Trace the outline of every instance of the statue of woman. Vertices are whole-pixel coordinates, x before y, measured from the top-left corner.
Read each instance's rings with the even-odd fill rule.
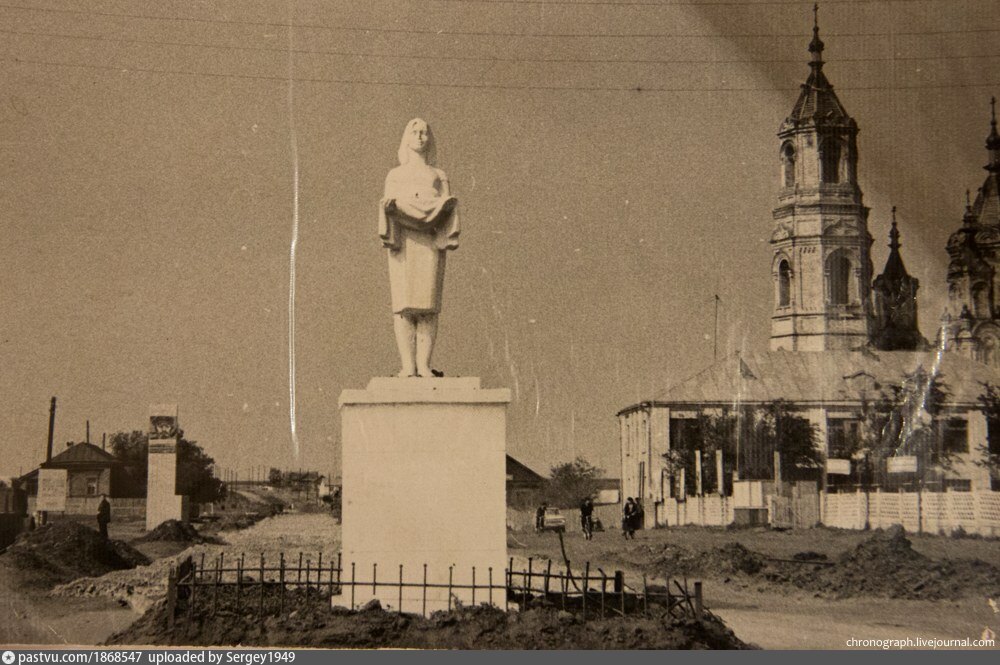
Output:
[[[391,170],[386,177],[384,194],[379,206],[379,236],[387,249],[395,335],[401,360],[400,377],[427,377],[444,375],[429,366],[437,331],[444,277],[446,252],[457,248],[459,231],[457,199],[451,196],[446,174],[435,166],[435,141],[427,122],[418,118],[410,121],[405,128],[398,152],[399,166]]]

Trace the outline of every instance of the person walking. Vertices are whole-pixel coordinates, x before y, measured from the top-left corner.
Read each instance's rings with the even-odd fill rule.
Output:
[[[628,497],[623,507],[622,528],[624,538],[627,539],[634,538],[634,526],[635,504],[632,497]]]
[[[109,540],[108,531],[108,525],[111,520],[111,506],[107,499],[106,495],[102,494],[102,498],[98,508],[97,519],[100,534],[103,540]]]
[[[592,516],[593,512],[593,500],[588,496],[581,503],[579,510],[580,510],[581,525],[586,541],[592,539],[593,535],[593,520]]]

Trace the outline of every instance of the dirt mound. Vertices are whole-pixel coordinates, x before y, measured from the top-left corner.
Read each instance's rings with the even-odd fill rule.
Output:
[[[603,559],[619,561],[630,567],[638,567],[648,574],[659,576],[665,575],[672,577],[695,575],[736,574],[755,575],[763,569],[765,562],[762,556],[738,543],[733,542],[704,552],[694,552],[678,545],[668,543],[660,547],[634,548],[625,552],[615,551],[606,553]]]
[[[914,550],[902,527],[893,527],[885,531],[875,531],[869,538],[842,554],[829,566],[813,566],[771,562],[763,575],[770,581],[841,597],[868,596],[926,600],[951,599],[979,593],[994,594],[1000,590],[1000,569],[981,561],[965,560],[933,560]]]
[[[286,600],[296,610],[283,617],[267,616],[262,621],[254,615],[254,607],[244,600],[238,613],[232,600],[220,596],[218,610],[212,615],[210,608],[196,609],[193,615],[182,608],[177,612],[174,630],[168,629],[165,603],[159,603],[126,630],[109,638],[108,644],[289,646],[343,648],[504,649],[733,649],[748,648],[720,620],[709,614],[703,622],[660,615],[583,621],[579,616],[553,609],[536,609],[510,613],[484,606],[437,613],[428,618],[386,612],[376,608],[359,611],[330,608],[329,599],[289,594]]]
[[[738,543],[733,542],[713,549],[700,555],[700,571],[710,571],[718,573],[740,573],[748,575],[754,575],[758,573],[764,568],[765,562],[762,556]]]
[[[162,523],[142,537],[135,539],[138,541],[144,542],[163,541],[180,542],[201,543],[206,541],[191,524],[179,521],[174,519],[170,519]]]
[[[122,541],[108,541],[103,539],[98,532],[72,521],[60,521],[20,534],[15,542],[0,557],[0,564],[9,569],[17,586],[48,587],[86,576],[99,576],[111,571],[133,568],[138,565],[145,565],[150,562],[145,556]]]
[[[812,561],[828,561],[828,555],[812,551],[805,551],[803,552],[799,552],[793,555],[792,559],[796,561],[803,561],[807,562]]]

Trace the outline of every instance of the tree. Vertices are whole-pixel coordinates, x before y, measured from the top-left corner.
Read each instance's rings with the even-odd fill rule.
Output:
[[[551,468],[551,477],[547,481],[543,490],[544,499],[551,505],[566,508],[578,507],[585,498],[592,498],[597,494],[599,487],[598,479],[603,470],[593,466],[580,456],[572,462],[562,464]]]
[[[206,454],[196,442],[186,440],[181,430],[177,447],[177,492],[190,497],[193,502],[203,503],[216,501],[222,498],[225,492],[223,483],[214,476],[214,459]],[[121,461],[143,494],[146,493],[148,461],[148,435],[140,430],[130,432],[118,432],[111,435],[111,444],[112,454]]]
[[[792,412],[789,403],[783,400],[776,400],[765,405],[763,409],[759,431],[760,445],[766,450],[777,452],[781,461],[783,479],[800,480],[813,476],[822,467],[824,454],[817,444],[818,438],[816,427],[807,419]],[[772,454],[772,476],[774,471]]]
[[[986,468],[990,473],[991,479],[991,484],[995,485],[1000,477],[1000,387],[987,382],[982,384],[983,392],[979,397],[980,409],[983,413],[987,422],[987,444],[979,446],[980,459],[975,462],[978,466]]]

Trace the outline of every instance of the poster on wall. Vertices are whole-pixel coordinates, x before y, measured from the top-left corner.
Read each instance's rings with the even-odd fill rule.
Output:
[[[38,491],[36,505],[36,510],[53,511],[66,511],[66,505],[68,474],[66,469],[39,469],[38,480]]]

